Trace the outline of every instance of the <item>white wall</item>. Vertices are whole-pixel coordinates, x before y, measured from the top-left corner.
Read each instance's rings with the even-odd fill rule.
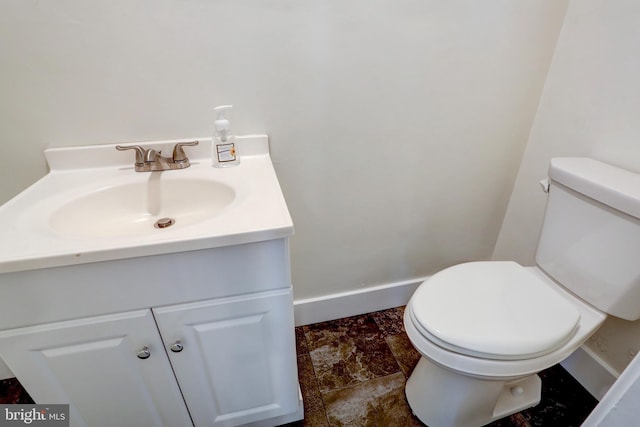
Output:
[[[0,4],[0,202],[6,201],[47,172],[41,152],[48,145],[59,146],[206,136],[211,132],[212,106],[232,102],[236,108],[231,116],[237,134],[267,132],[271,137],[273,159],[297,229],[292,245],[293,280],[297,300],[423,276],[460,261],[490,259],[565,11],[568,0],[456,0],[443,2],[432,0],[93,0],[3,0]]]
[[[611,387],[609,391],[587,418],[584,422],[581,427],[627,427],[637,425],[640,412],[638,405],[640,398],[640,356],[636,356],[628,366],[624,372],[622,377]]]
[[[549,158],[560,156],[588,156],[640,173],[640,44],[640,3],[635,0],[581,0],[571,2],[566,17],[535,120],[494,254],[494,259],[513,259],[532,266],[546,199],[537,183],[546,176]],[[621,372],[640,348],[640,323],[610,319],[586,345],[617,372]]]

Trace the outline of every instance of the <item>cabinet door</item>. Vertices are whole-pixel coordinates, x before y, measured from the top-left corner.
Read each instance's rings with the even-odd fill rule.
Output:
[[[120,314],[95,317],[16,329],[0,332],[0,355],[37,403],[48,404],[61,403],[70,404],[70,421],[72,426],[183,426],[192,425],[150,310],[142,310]],[[137,353],[146,345],[150,354],[146,359],[137,358]]]
[[[153,309],[163,340],[169,348],[178,340],[183,347],[179,352],[168,351],[175,373],[196,426],[233,426],[295,412],[298,407],[298,392],[292,295],[291,289]]]

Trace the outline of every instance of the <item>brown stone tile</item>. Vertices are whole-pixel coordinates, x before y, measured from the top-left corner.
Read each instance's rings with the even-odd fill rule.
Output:
[[[296,352],[298,356],[305,354],[308,354],[309,351],[307,345],[307,344],[303,326],[295,327],[296,348]]]
[[[398,307],[372,313],[373,318],[380,329],[385,335],[394,335],[404,333],[403,317],[404,313],[404,306]]]
[[[537,406],[526,410],[521,413],[531,427],[561,426],[572,427],[580,426],[584,420],[599,402],[587,391],[560,365],[554,365],[538,374],[542,381],[542,400]]]
[[[495,421],[491,423],[486,425],[485,427],[532,427],[529,423],[521,413],[517,413],[512,415]]]
[[[335,427],[342,426],[395,427],[423,426],[412,414],[406,402],[404,392],[405,376],[399,372],[391,375],[375,379],[350,387],[326,392],[322,394],[330,426]]]
[[[415,367],[421,356],[419,352],[414,348],[406,334],[402,333],[403,334],[391,335],[385,338],[389,346],[401,369],[407,378]]]
[[[379,333],[380,331],[376,323],[371,315],[361,315],[308,325],[303,326],[308,343],[315,342],[321,342],[326,331],[339,332],[346,336],[352,337],[372,333]]]
[[[0,380],[0,404],[34,404],[33,400],[19,382],[16,378],[10,378],[8,379]]]
[[[336,322],[327,322],[320,324],[305,326],[305,333],[310,356],[313,364],[321,392],[353,385],[365,381],[394,373],[400,370],[392,352],[371,316],[357,316]]]
[[[328,423],[322,398],[319,390],[317,381],[311,359],[308,354],[304,354],[298,357],[298,373],[301,390],[303,396],[304,412],[304,420],[294,424],[298,427],[306,426],[313,427],[327,427]]]
[[[517,413],[509,417],[511,422],[514,427],[531,427],[529,423],[521,413]]]

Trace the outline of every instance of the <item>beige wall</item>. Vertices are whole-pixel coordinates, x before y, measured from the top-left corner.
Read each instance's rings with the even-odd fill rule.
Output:
[[[546,199],[536,182],[545,177],[549,159],[556,156],[583,156],[592,157],[640,173],[640,33],[640,3],[635,0],[582,0],[571,1],[539,107],[494,254],[494,259],[513,259],[532,266]],[[640,347],[640,323],[610,319],[587,345],[620,373]]]
[[[46,173],[42,152],[45,147],[208,136],[212,127],[212,106],[229,103],[236,105],[231,117],[236,133],[268,133],[271,137],[273,159],[296,226],[296,235],[292,240],[293,281],[297,300],[423,276],[457,262],[490,258],[526,142],[568,0],[457,0],[444,2],[432,0],[93,0],[4,0],[0,6],[0,202],[4,202]]]

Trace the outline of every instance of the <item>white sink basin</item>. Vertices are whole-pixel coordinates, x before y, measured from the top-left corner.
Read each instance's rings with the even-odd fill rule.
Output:
[[[293,234],[293,225],[269,155],[267,137],[263,135],[237,137],[242,162],[238,166],[220,169],[211,167],[210,153],[211,139],[200,139],[200,144],[187,150],[192,165],[185,169],[156,172],[134,172],[134,153],[117,151],[114,144],[92,146],[46,149],[45,154],[51,172],[0,208],[0,273],[11,272],[214,248],[282,238]],[[176,141],[138,143],[145,147],[170,152]],[[153,227],[159,221],[172,224],[164,228]]]
[[[199,179],[171,179],[186,171],[174,171],[170,174],[147,173],[148,179],[143,182],[131,183],[104,188],[81,196],[63,205],[51,213],[49,223],[52,230],[64,237],[89,238],[113,237],[159,233],[174,227],[193,224],[215,216],[232,203],[235,197],[235,192],[230,186],[216,181]]]

